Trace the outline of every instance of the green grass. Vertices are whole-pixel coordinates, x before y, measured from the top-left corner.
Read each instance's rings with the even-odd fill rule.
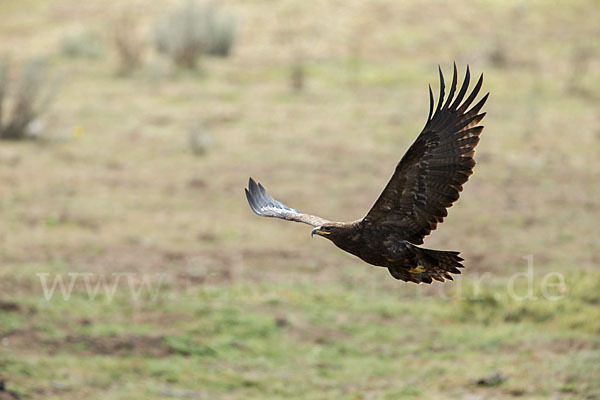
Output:
[[[592,51],[589,66],[579,81],[585,90],[569,90],[578,48],[595,48],[600,10],[595,1],[547,2],[469,1],[451,6],[439,0],[415,3],[386,0],[339,5],[333,2],[226,2],[240,23],[239,39],[230,59],[203,60],[197,71],[179,71],[150,53],[143,68],[128,78],[118,77],[106,26],[123,10],[101,1],[32,1],[0,4],[0,50],[10,50],[17,60],[47,53],[55,73],[66,77],[61,92],[44,120],[44,140],[0,145],[0,379],[27,398],[72,399],[153,399],[157,398],[284,399],[589,398],[600,398],[600,354],[598,196],[600,136],[597,128],[600,79],[597,54]],[[427,240],[426,247],[461,250],[468,266],[455,283],[415,286],[396,281],[385,270],[369,266],[316,238],[311,241],[307,227],[255,217],[248,208],[242,190],[250,174],[263,183],[274,196],[295,208],[339,221],[361,218],[380,192],[397,162],[424,124],[428,108],[427,83],[437,92],[437,64],[449,75],[454,60],[462,72],[468,62],[474,75],[485,72],[484,89],[491,92],[474,175],[444,224]],[[94,60],[67,59],[59,55],[61,38],[82,26],[105,35],[106,58]],[[142,27],[149,27],[175,3],[142,1],[135,9]],[[212,143],[201,158],[188,147],[188,126],[201,120]],[[306,58],[306,91],[292,94],[288,80],[296,50]],[[49,286],[59,274],[68,286],[70,275],[79,273],[68,301],[58,288],[50,301],[45,300],[39,274],[45,272]],[[114,295],[102,291],[90,300],[82,274],[88,274],[92,290],[101,274]],[[506,380],[483,387],[474,382],[497,372]],[[491,56],[504,48],[505,65]],[[529,254],[533,256],[532,276],[527,275]],[[155,298],[144,284],[144,278],[158,293]]]
[[[448,386],[456,394],[493,392],[500,396],[519,390],[532,399],[556,392],[568,394],[596,393],[600,388],[596,380],[600,350],[597,299],[600,276],[590,273],[583,282],[579,274],[566,277],[564,299],[545,300],[540,290],[533,291],[538,300],[518,301],[508,296],[501,282],[490,282],[474,290],[467,278],[460,281],[461,293],[439,296],[418,291],[411,295],[393,290],[356,285],[239,283],[226,286],[199,288],[186,292],[177,287],[163,291],[155,301],[132,302],[124,289],[112,301],[87,299],[84,290],[67,301],[60,298],[28,305],[34,311],[29,318],[4,318],[2,326],[10,344],[0,360],[14,387],[26,394],[34,388],[57,398],[116,387],[119,397],[159,398],[167,391],[239,398],[316,398],[351,397],[358,393],[387,398],[399,398],[448,396]],[[478,388],[471,381],[499,370],[508,381],[492,388]],[[27,337],[27,348],[11,344],[13,333]],[[516,284],[515,292],[527,293],[527,284]],[[534,368],[532,359],[546,368]],[[19,347],[18,357],[10,350]],[[542,287],[539,278],[532,285]]]

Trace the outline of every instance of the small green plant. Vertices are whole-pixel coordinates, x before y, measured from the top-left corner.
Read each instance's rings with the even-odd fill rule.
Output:
[[[48,65],[44,59],[36,58],[24,61],[16,84],[12,85],[10,77],[10,61],[8,55],[2,55],[0,59],[0,139],[17,140],[26,138],[30,127],[48,107],[56,93],[57,85],[49,83],[48,74]],[[10,113],[5,112],[10,109]]]
[[[92,32],[79,32],[81,33],[71,34],[63,37],[60,43],[60,52],[63,56],[73,58],[78,58],[97,59],[103,56],[104,51],[102,43],[98,35]]]
[[[167,56],[178,66],[191,69],[196,67],[199,59],[205,54],[225,57],[229,55],[236,37],[236,24],[233,16],[217,8],[214,4],[209,2],[199,4],[194,1],[190,0],[181,7],[175,10],[156,26],[154,33],[154,44],[158,52]]]

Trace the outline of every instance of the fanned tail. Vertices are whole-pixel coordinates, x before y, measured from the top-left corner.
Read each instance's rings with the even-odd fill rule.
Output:
[[[460,253],[456,251],[444,251],[421,248],[416,246],[412,246],[414,256],[409,260],[411,265],[394,267],[388,267],[391,275],[398,279],[410,282],[419,283],[430,283],[434,280],[442,282],[446,280],[453,280],[452,274],[459,274],[462,272],[458,269],[464,267],[462,264],[463,258],[459,256]]]

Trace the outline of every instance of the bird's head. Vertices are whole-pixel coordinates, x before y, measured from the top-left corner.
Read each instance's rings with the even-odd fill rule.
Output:
[[[324,237],[328,239],[333,240],[340,234],[343,228],[343,224],[337,223],[327,223],[312,230],[311,236],[316,235]]]

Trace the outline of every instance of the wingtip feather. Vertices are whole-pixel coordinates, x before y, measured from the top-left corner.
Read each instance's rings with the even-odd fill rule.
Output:
[[[431,120],[433,114],[434,104],[434,99],[432,90],[431,85],[428,85],[429,89],[430,102],[430,106],[428,118],[428,121]]]
[[[260,216],[262,215],[259,208],[256,203],[256,199],[253,197],[251,192],[247,189],[245,189],[245,193],[247,198],[248,204],[249,202],[250,207],[254,213]]]
[[[451,88],[446,101],[442,109],[448,109],[453,98],[454,94],[456,90],[458,75],[457,71],[456,62],[454,62],[453,69],[453,75],[452,79]]]
[[[445,93],[445,83],[443,73],[441,69],[440,65],[438,65],[439,76],[440,82],[440,89],[438,101],[438,105],[437,110],[441,110],[442,105],[444,101]]]

